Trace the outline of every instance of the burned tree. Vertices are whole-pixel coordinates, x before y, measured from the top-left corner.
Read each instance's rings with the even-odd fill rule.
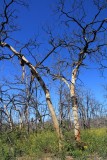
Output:
[[[12,8],[16,7],[14,5],[20,4],[21,5],[27,5],[21,0],[11,0],[9,1],[3,0],[3,4],[2,13],[0,13],[0,52],[1,50],[0,60],[5,59],[10,59],[14,57],[17,57],[20,62],[22,67],[27,66],[30,70],[34,78],[36,78],[39,83],[40,83],[42,89],[43,89],[46,99],[47,104],[50,111],[54,127],[58,137],[61,138],[62,138],[62,134],[60,130],[59,125],[54,109],[51,99],[49,90],[46,85],[45,82],[37,70],[39,65],[44,62],[44,61],[50,54],[56,50],[59,45],[53,46],[51,50],[48,52],[46,57],[42,60],[41,59],[41,63],[38,63],[34,65],[21,53],[23,52],[17,51],[17,47],[13,47],[13,41],[15,45],[16,41],[13,40],[12,45],[10,44],[11,42],[8,43],[9,40],[11,40],[11,33],[14,33],[12,32],[17,31],[17,25],[14,24],[15,19],[14,14],[14,10]],[[9,54],[5,54],[4,51],[9,51]]]
[[[70,1],[60,0],[57,6],[56,10],[59,16],[59,17],[61,24],[58,26],[62,27],[63,32],[61,32],[61,36],[57,35],[56,42],[61,42],[61,49],[59,52],[61,58],[62,56],[62,60],[66,62],[66,69],[68,66],[67,72],[71,71],[70,75],[72,76],[70,77],[63,72],[63,75],[58,73],[57,71],[51,75],[53,76],[57,79],[61,79],[68,87],[70,92],[72,103],[72,108],[74,119],[74,132],[76,141],[80,141],[80,130],[78,112],[78,101],[77,97],[76,92],[77,81],[79,77],[81,68],[85,68],[88,62],[92,61],[91,62],[94,66],[95,61],[99,62],[102,66],[103,60],[104,57],[106,60],[106,53],[104,50],[107,44],[107,42],[105,38],[105,35],[107,31],[107,18],[105,12],[106,14],[107,8],[107,3],[106,1],[92,0],[87,2],[82,0]],[[87,5],[94,8],[93,14],[91,14],[91,7],[89,13],[86,8]],[[50,36],[51,42],[53,43],[52,39],[53,40],[52,36]],[[55,42],[55,38],[54,37],[54,42]],[[66,54],[64,57],[64,53]]]

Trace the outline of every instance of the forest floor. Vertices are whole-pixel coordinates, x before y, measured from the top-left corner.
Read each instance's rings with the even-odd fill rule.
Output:
[[[52,156],[46,156],[38,159],[38,158],[37,159],[33,157],[25,156],[25,157],[19,157],[16,160],[62,160],[61,158],[53,157]],[[98,156],[98,154],[94,154],[86,157],[85,159],[82,160],[107,160],[107,158],[104,159],[104,158]],[[63,159],[63,160],[76,160],[77,158],[73,158],[72,156],[66,156],[65,159]],[[80,158],[81,159],[81,158]],[[78,160],[79,160],[79,159]]]
[[[38,159],[37,157],[37,159],[33,157],[28,157],[30,156],[26,157],[20,157],[15,160],[62,160],[61,158],[54,157],[48,156],[43,157]],[[105,158],[100,157],[96,154],[92,155],[91,155],[84,159],[82,160],[107,160],[107,158],[103,159]],[[65,159],[62,159],[65,160],[76,160],[76,158],[74,158],[71,156],[66,156]],[[79,160],[79,159],[78,158],[78,160]]]

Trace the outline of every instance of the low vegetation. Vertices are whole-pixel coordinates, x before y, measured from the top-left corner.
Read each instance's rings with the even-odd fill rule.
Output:
[[[52,131],[40,131],[37,133],[32,133],[28,134],[24,131],[19,132],[21,131],[8,132],[2,133],[0,136],[0,160],[14,160],[18,158],[19,157],[24,157],[28,156],[33,159],[38,159],[46,156],[59,157],[62,159],[65,159],[65,156],[72,156],[74,159],[79,160],[88,159],[92,156],[97,155],[97,156],[103,158],[101,159],[106,159],[107,157],[107,129],[105,128],[99,128],[101,129],[97,129],[83,130],[81,131],[82,135],[82,142],[79,144],[76,143],[73,137],[73,133],[67,132],[64,133],[65,137],[65,139],[63,143],[64,145],[63,151],[60,153],[58,150],[58,140],[56,134]]]

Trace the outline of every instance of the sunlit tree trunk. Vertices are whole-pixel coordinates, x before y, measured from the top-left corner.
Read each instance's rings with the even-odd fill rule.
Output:
[[[72,79],[70,87],[70,92],[72,100],[72,107],[74,122],[74,131],[75,139],[76,141],[80,141],[80,127],[79,123],[78,110],[78,104],[75,90],[75,86],[77,73],[78,69],[76,67],[72,72]]]
[[[19,129],[22,130],[23,126],[23,121],[21,116],[19,116]]]

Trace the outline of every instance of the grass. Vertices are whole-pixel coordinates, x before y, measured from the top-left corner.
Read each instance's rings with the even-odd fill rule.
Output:
[[[107,157],[107,128],[101,128],[97,129],[93,129],[85,131],[82,132],[83,142],[84,140],[87,144],[88,145],[87,152],[91,154],[96,153],[101,157],[104,159],[106,159]]]
[[[93,128],[94,129],[86,130],[82,130],[81,133],[82,141],[79,146],[79,144],[77,144],[74,140],[74,143],[71,139],[71,143],[67,143],[66,145],[67,145],[66,149],[68,146],[68,151],[66,153],[68,152],[68,154],[73,156],[73,157],[77,159],[75,160],[80,160],[95,159],[99,157],[103,160],[106,159],[107,159],[107,129],[105,128],[101,128],[97,129]],[[93,157],[95,156],[95,158],[91,158]],[[66,136],[69,137],[69,136],[70,135]]]
[[[53,154],[54,152],[54,154],[58,152],[58,140],[55,133],[54,133],[50,131],[44,131],[40,133],[36,134],[37,133],[26,134],[26,132],[22,132],[16,131],[17,132],[5,133],[0,136],[0,146],[3,146],[0,149],[0,160],[11,160],[16,158],[14,157],[19,157],[26,156],[26,155],[31,157],[35,157],[37,158],[43,156],[43,154],[49,154],[47,153]]]
[[[54,155],[57,157],[61,157],[63,160],[65,155],[71,156],[75,159],[77,160],[81,160],[96,159],[91,157],[94,157],[92,156],[102,157],[102,159],[107,159],[107,129],[105,128],[101,128],[97,129],[83,130],[81,132],[82,138],[82,142],[81,144],[77,144],[74,139],[73,132],[66,132],[64,133],[65,137],[65,141],[63,142],[64,146],[63,152],[59,153],[58,148],[58,140],[56,134],[52,131],[46,130],[48,131],[42,131],[37,134],[38,133],[30,133],[29,135],[24,131],[16,131],[8,133],[4,133],[0,135],[0,160],[15,160],[17,156],[18,157],[27,157],[25,156],[31,157],[35,157],[35,159],[40,159],[38,158],[43,157],[46,155]]]

